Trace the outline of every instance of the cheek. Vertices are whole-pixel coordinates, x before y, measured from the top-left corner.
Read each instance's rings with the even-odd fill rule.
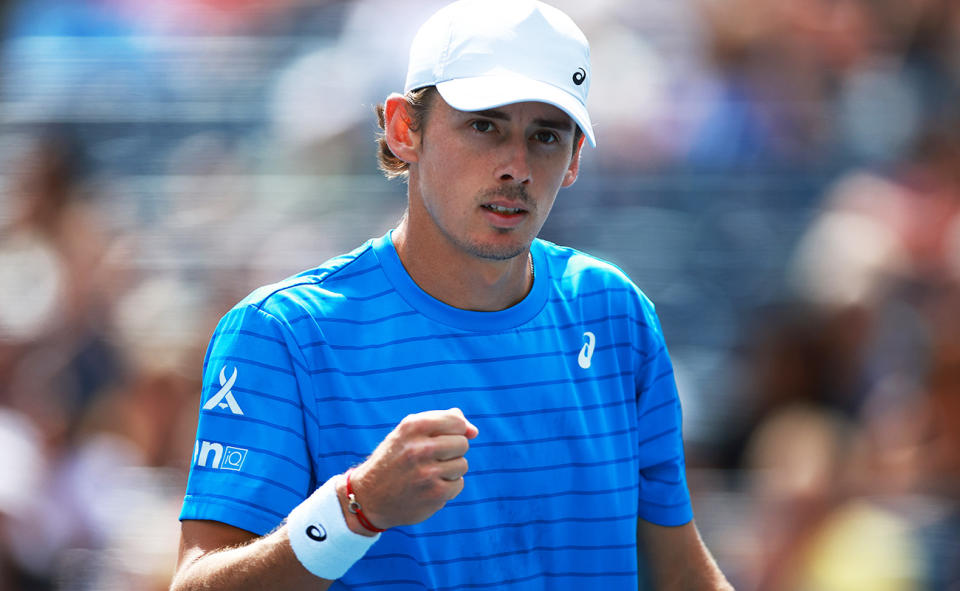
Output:
[[[431,157],[421,164],[422,175],[426,184],[430,187],[431,191],[443,193],[456,191],[458,187],[469,188],[471,184],[479,181],[484,165],[482,159],[477,155],[451,145],[445,152],[441,146],[435,146]]]
[[[551,198],[555,196],[559,189],[563,186],[568,173],[569,163],[569,159],[546,158],[538,168],[537,173],[546,185],[544,186],[544,190],[550,193]]]
[[[446,220],[445,224],[459,216],[461,210],[472,202],[474,194],[478,192],[478,181],[476,177],[476,165],[464,160],[463,156],[452,154],[448,157],[433,157],[421,163],[419,179],[420,191],[425,206],[436,220]]]

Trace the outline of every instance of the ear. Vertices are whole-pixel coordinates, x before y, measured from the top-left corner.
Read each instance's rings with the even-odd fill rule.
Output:
[[[581,152],[585,138],[582,134],[574,151],[569,165],[565,173],[561,186],[565,188],[571,186],[577,179],[579,171]]]
[[[420,137],[418,132],[411,130],[411,119],[410,107],[405,98],[400,94],[392,93],[386,100],[384,108],[384,127],[385,139],[388,146],[395,156],[408,163],[417,161]]]

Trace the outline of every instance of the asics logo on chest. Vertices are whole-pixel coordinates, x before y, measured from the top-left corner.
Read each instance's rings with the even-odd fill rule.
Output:
[[[592,358],[594,351],[596,340],[594,333],[588,331],[583,333],[584,343],[580,351],[578,358],[578,364],[583,369],[591,368]]]

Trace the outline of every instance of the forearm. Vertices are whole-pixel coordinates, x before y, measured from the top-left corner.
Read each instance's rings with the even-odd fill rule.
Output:
[[[673,568],[654,570],[653,574],[654,588],[658,591],[733,591],[733,588],[727,580],[712,557],[707,552],[705,555],[697,557],[686,564],[678,565]]]
[[[681,526],[671,527],[660,526],[641,520],[638,524],[638,541],[646,556],[650,568],[654,586],[657,591],[733,591],[732,587],[723,574],[702,540],[693,522]]]
[[[477,435],[476,427],[469,423],[458,408],[445,411],[429,411],[406,417],[356,470],[353,480],[344,475],[334,476],[291,511],[283,525],[265,537],[224,523],[206,520],[182,520],[181,525],[181,543],[177,572],[170,591],[204,590],[327,589],[332,581],[344,576],[379,538],[375,524],[383,528],[422,522],[462,490],[467,464],[464,455],[469,447],[468,441]],[[363,514],[368,524],[360,523],[361,507],[359,499],[363,500]]]
[[[231,589],[327,589],[331,581],[343,576],[378,538],[363,530],[355,515],[348,510],[344,478],[337,476],[329,480],[289,514],[284,524],[268,535],[259,537],[253,533],[221,523],[196,520],[184,520],[182,528],[179,568],[171,591],[198,589],[208,590]]]
[[[331,583],[308,572],[297,559],[290,545],[285,525],[270,534],[253,540],[245,544],[204,553],[197,552],[187,553],[171,585],[171,591],[217,591],[221,590],[256,591],[278,589],[327,589]]]

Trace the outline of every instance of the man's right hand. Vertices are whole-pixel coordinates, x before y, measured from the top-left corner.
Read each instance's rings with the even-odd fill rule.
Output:
[[[459,408],[429,411],[406,416],[382,441],[367,460],[355,468],[350,477],[352,487],[365,515],[374,526],[386,529],[391,527],[418,523],[428,518],[461,492],[468,466],[465,456],[469,448],[469,441],[477,436],[479,430],[467,420]],[[345,481],[341,480],[337,489],[342,499],[346,498]],[[359,533],[364,533],[355,522],[348,517],[348,524]]]

